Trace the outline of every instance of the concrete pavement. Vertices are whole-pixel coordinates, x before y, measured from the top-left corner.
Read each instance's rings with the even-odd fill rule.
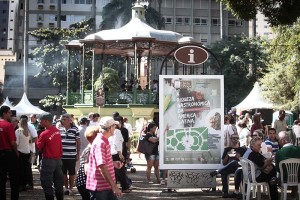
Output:
[[[145,169],[146,171],[146,162],[143,154],[140,154],[142,158],[138,158],[138,154],[132,154],[131,156],[133,165],[137,169],[136,173],[132,173],[128,170],[128,175],[133,181],[131,193],[125,194],[123,195],[122,200],[132,200],[155,199],[171,200],[178,199],[188,200],[203,199],[214,199],[216,200],[221,199],[221,184],[219,176],[217,179],[217,191],[213,192],[203,189],[198,188],[184,189],[176,189],[176,192],[169,193],[163,191],[167,190],[166,185],[153,184],[149,184],[146,180]],[[33,171],[34,177],[34,189],[26,191],[20,193],[20,200],[40,200],[45,199],[43,191],[41,187],[39,178],[39,174],[38,170],[34,169]],[[71,196],[65,196],[65,200],[77,200],[82,199],[78,192],[76,188],[74,188],[75,193]],[[230,191],[233,191],[233,178],[230,178]],[[261,199],[268,199],[264,194]],[[152,174],[153,180],[154,178],[154,174]],[[7,191],[9,192],[9,188]]]

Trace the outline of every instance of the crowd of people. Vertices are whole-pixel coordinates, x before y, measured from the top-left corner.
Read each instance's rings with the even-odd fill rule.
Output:
[[[126,162],[129,156],[128,154],[130,141],[132,134],[132,127],[127,118],[123,118],[118,112],[114,112],[111,117],[106,116],[102,117],[97,113],[91,113],[86,117],[82,117],[78,122],[74,117],[74,115],[66,113],[58,117],[46,112],[38,116],[34,115],[27,116],[13,117],[10,108],[6,106],[1,106],[0,112],[0,199],[6,199],[6,182],[9,177],[11,190],[11,199],[15,200],[19,199],[19,192],[34,189],[32,174],[32,167],[34,166],[40,170],[40,179],[46,200],[52,200],[56,197],[57,200],[62,200],[65,195],[73,195],[75,186],[84,200],[97,199],[118,199],[124,193],[130,193],[132,181],[126,174]],[[158,148],[153,149],[153,155],[146,155],[147,163],[146,177],[149,182],[150,180],[151,169],[153,166],[157,182],[160,182],[158,166]],[[151,142],[158,144],[158,140],[156,136],[158,124],[153,122],[149,124],[145,136]],[[120,184],[120,189],[117,185],[117,180]]]
[[[278,200],[278,195],[277,186],[279,184],[280,177],[279,162],[289,158],[300,158],[299,135],[300,137],[299,130],[298,120],[295,120],[292,130],[289,130],[285,117],[285,111],[280,109],[278,118],[273,123],[271,128],[264,124],[260,113],[255,113],[252,118],[248,112],[243,115],[237,116],[236,113],[230,113],[224,117],[225,122],[224,129],[224,148],[222,159],[223,167],[219,169],[210,172],[211,178],[221,173],[222,189],[222,198],[236,198],[241,199],[242,195],[239,193],[240,185],[243,175],[239,161],[241,157],[246,158],[253,162],[255,167],[255,176],[257,182],[268,182],[269,184],[271,200]],[[235,189],[233,193],[229,194],[228,187],[228,175],[234,174],[234,181]],[[292,196],[297,197],[297,189],[293,188],[292,191]]]

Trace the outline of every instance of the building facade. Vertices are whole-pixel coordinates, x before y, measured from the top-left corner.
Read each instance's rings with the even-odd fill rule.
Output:
[[[162,0],[160,5],[158,1],[152,1],[151,6],[162,13],[165,24],[165,29],[180,33],[185,36],[189,36],[209,47],[223,37],[230,37],[243,34],[251,37],[251,30],[248,22],[237,19],[229,12],[220,3],[215,0]],[[24,39],[25,7],[25,0],[5,0],[0,2],[0,6],[2,10],[1,21],[0,25],[1,29],[0,38],[0,48],[9,50],[13,53],[15,61],[10,60],[0,63],[0,69],[5,87],[4,94],[12,99],[22,97],[23,85],[22,81],[23,77]],[[95,16],[96,21],[95,24],[97,30],[102,20],[101,14],[103,7],[111,0],[28,0],[28,14],[26,17],[28,25],[28,31],[32,31],[40,28],[56,28],[54,27],[68,28],[71,24],[85,20]],[[37,41],[33,37],[29,36],[28,47],[28,67],[29,93],[28,98],[37,100],[49,94],[57,94],[59,91],[54,88],[45,89],[48,85],[43,83],[40,90],[36,85],[34,76],[38,73],[31,53],[34,48],[43,44]],[[159,70],[157,67],[152,70],[153,79],[158,79]],[[172,72],[172,68],[168,68],[168,73]],[[97,1],[93,8],[93,1]],[[156,66],[160,66],[160,63],[155,63]],[[35,92],[31,91],[33,87]]]

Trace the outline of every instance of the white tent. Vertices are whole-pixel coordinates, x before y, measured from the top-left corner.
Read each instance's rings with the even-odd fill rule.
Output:
[[[256,82],[252,90],[249,94],[242,102],[235,106],[233,107],[236,108],[238,113],[241,111],[253,109],[271,109],[273,108],[273,104],[269,102],[262,96],[260,87],[259,86],[258,82]]]
[[[17,116],[23,115],[38,114],[36,115],[44,113],[45,111],[42,110],[37,107],[32,105],[29,101],[25,93],[24,93],[22,98],[20,102],[11,109],[16,110],[17,114]]]
[[[2,105],[0,106],[4,106],[3,105],[10,107],[11,109],[13,106],[9,100],[9,99],[7,96],[6,98]]]

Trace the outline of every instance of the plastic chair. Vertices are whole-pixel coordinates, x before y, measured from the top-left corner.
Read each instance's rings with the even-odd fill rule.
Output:
[[[300,184],[298,180],[298,175],[300,164],[300,159],[295,158],[291,158],[289,159],[288,159],[280,161],[279,165],[281,181],[281,185],[283,189],[283,192],[281,192],[281,199],[287,200],[287,187],[290,186],[297,186],[298,188],[298,197],[300,200]],[[283,165],[285,166],[286,170],[287,180],[284,181],[284,177],[283,176],[284,172],[283,169]]]
[[[250,194],[252,186],[253,188],[253,198],[257,197],[256,196],[256,186],[258,190],[258,194],[257,199],[261,199],[261,187],[259,186],[264,186],[268,189],[267,190],[270,200],[269,187],[269,186],[267,182],[256,182],[255,174],[255,170],[254,163],[251,161],[245,158],[240,158],[240,162],[242,167],[243,173],[243,185],[242,190],[243,200],[245,200],[245,194],[246,196],[246,200],[249,200],[250,198]],[[247,184],[247,194],[244,193],[246,193],[246,189],[245,185]]]

